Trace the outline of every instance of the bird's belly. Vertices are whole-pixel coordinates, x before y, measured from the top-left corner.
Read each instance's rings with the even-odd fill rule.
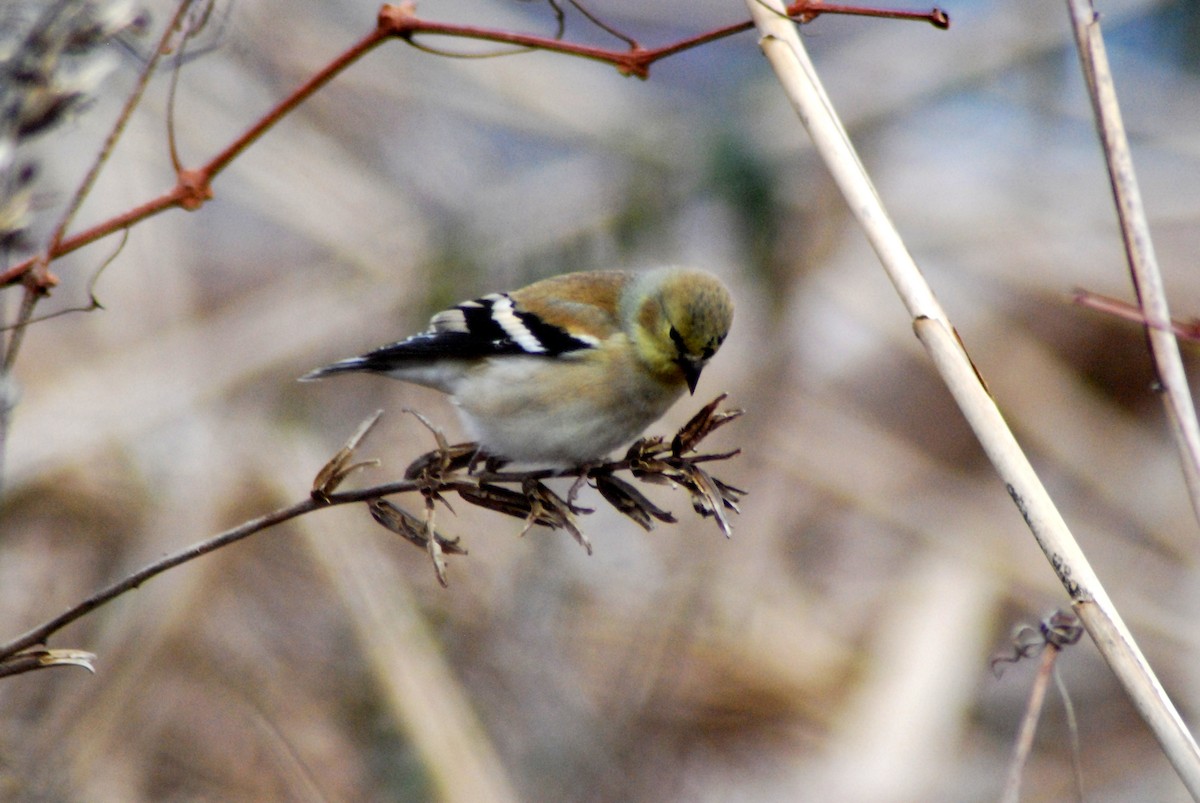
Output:
[[[454,395],[466,428],[488,453],[521,462],[561,465],[577,465],[595,461],[632,442],[676,400],[680,393],[664,392],[662,388],[639,384],[634,377],[624,377],[614,389],[609,375],[601,387],[595,371],[582,366],[575,372],[560,362],[552,365],[542,358],[508,358],[473,377],[466,378]]]

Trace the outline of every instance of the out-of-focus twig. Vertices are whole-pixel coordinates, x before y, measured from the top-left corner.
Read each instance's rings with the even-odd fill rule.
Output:
[[[1026,710],[1017,739],[1001,799],[1002,803],[1017,803],[1020,798],[1020,784],[1032,746],[1045,696],[1060,649],[1050,644],[1044,649],[1038,671],[1033,684]]]
[[[61,239],[43,255],[28,259],[0,272],[0,287],[23,279],[41,259],[59,257],[172,208],[194,211],[213,197],[211,181],[236,158],[283,118],[345,69],[388,38],[388,32],[378,27],[367,36],[352,46],[307,80],[289,96],[256,122],[225,148],[201,167],[179,170],[176,185],[159,196],[110,219],[97,224],[81,232]]]
[[[993,658],[993,669],[1001,662],[1013,662],[1041,653],[1042,659],[1032,687],[1025,714],[1022,721],[1001,800],[1005,803],[1018,803],[1020,784],[1031,751],[1047,688],[1052,677],[1057,678],[1056,659],[1063,649],[1078,642],[1084,632],[1077,617],[1069,611],[1057,611],[1039,624],[1039,629],[1027,625],[1019,629],[1014,641],[1014,651],[1012,655]],[[1059,685],[1067,710],[1071,711],[1070,702],[1060,678]],[[1076,776],[1080,800],[1082,800],[1082,785],[1077,771]]]
[[[42,252],[28,260],[26,270],[15,277],[23,283],[23,294],[14,322],[2,330],[10,333],[6,339],[0,338],[3,352],[0,356],[0,484],[3,477],[12,407],[15,396],[10,375],[38,303],[57,282],[49,265],[66,229],[89,192],[140,100],[154,68],[156,58],[152,58],[145,66],[103,145],[61,216]],[[25,41],[17,45],[18,54],[8,53],[9,74],[0,77],[5,90],[0,96],[54,95],[53,78],[63,53],[87,44],[84,49],[93,48],[133,22],[118,13],[106,21],[98,10],[96,18],[78,17],[79,9],[69,9],[61,4],[46,8],[45,28],[37,27]],[[84,92],[60,89],[58,99],[29,105],[42,111],[35,125],[40,130],[51,126],[65,114],[63,110],[79,103]],[[70,23],[63,30],[54,30],[62,17],[75,25],[87,23],[72,32]],[[6,117],[12,113],[19,117],[22,104],[18,101],[13,108],[5,108]],[[176,19],[183,13],[192,0],[181,0]],[[174,20],[164,32],[160,49],[170,37]],[[37,69],[32,69],[27,59],[37,62]],[[11,282],[0,281],[0,289]]]
[[[1076,304],[1150,327],[1155,325],[1148,320],[1142,307],[1114,298],[1082,289],[1077,289],[1072,294],[1072,301]],[[1169,325],[1169,330],[1179,337],[1192,342],[1200,342],[1200,320],[1194,318],[1187,320],[1172,318]]]
[[[31,261],[31,270],[25,274],[25,299],[17,319],[12,326],[13,332],[5,350],[2,371],[11,371],[23,340],[24,331],[31,318],[37,302],[58,281],[49,270],[49,263],[59,251],[66,231],[110,156],[141,98],[162,53],[166,49],[175,29],[193,0],[180,0],[175,14],[165,29],[153,54],[145,64],[99,152],[67,205],[41,254]]]
[[[69,202],[43,251],[39,264],[43,267],[47,266],[51,258],[60,245],[79,208],[92,189],[99,174],[108,160],[134,111],[137,107],[161,56],[168,51],[171,40],[194,0],[179,0],[175,13],[165,28],[156,47],[142,69],[120,112],[95,159]]]
[[[1185,481],[1195,514],[1200,520],[1200,426],[1176,339],[1173,333],[1164,284],[1157,260],[1100,28],[1099,16],[1089,0],[1066,0],[1107,166],[1134,288],[1145,322],[1145,331],[1172,434],[1179,449]]]
[[[1108,664],[1155,735],[1171,763],[1193,796],[1200,798],[1200,750],[1132,636],[1050,496],[1011,431],[935,295],[899,235],[822,86],[795,27],[779,0],[746,0],[761,33],[760,46],[873,248],[912,318],[915,332],[974,432],[1070,598],[1074,608]]]

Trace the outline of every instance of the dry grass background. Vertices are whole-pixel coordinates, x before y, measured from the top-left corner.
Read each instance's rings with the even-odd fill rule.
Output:
[[[537,530],[518,540],[519,522],[465,508],[441,521],[472,553],[450,561],[450,590],[438,588],[425,556],[379,528],[359,506],[319,512],[171,572],[67,629],[52,644],[98,652],[97,676],[70,670],[33,673],[0,682],[0,796],[16,800],[991,800],[997,797],[1035,666],[988,670],[1016,622],[1033,621],[1067,599],[915,341],[892,291],[808,145],[750,33],[658,64],[646,83],[594,64],[542,53],[482,61],[436,58],[393,43],[364,59],[256,145],[216,182],[216,199],[195,214],[169,213],[139,226],[96,288],[105,311],[56,319],[32,329],[15,373],[23,391],[8,452],[0,532],[0,620],[11,637],[145,562],[305,494],[315,472],[372,409],[389,411],[363,451],[384,461],[371,480],[390,479],[431,442],[406,405],[458,433],[451,408],[436,394],[369,377],[296,385],[303,371],[414,331],[442,304],[571,269],[691,262],[723,275],[739,301],[734,331],[693,399],[659,425],[666,433],[721,390],[749,414],[712,440],[745,453],[718,475],[751,491],[730,541],[689,512],[685,494],[654,493],[683,520],[648,534],[606,509],[583,521],[597,550],[589,559],[566,535]],[[891,210],[1006,413],[1186,720],[1199,704],[1197,535],[1138,329],[1068,304],[1074,286],[1127,298],[1128,284],[1103,167],[1063,9],[1054,3],[949,3],[953,29],[826,17],[804,28],[807,44]],[[1193,4],[1103,3],[1111,54],[1160,255],[1177,313],[1200,307],[1200,61]],[[226,2],[207,52],[181,74],[176,126],[185,161],[201,162],[374,23],[372,2]],[[1183,786],[1087,641],[1059,661],[1078,714],[1087,800],[1185,800]],[[82,215],[81,226],[129,208],[172,184],[164,136],[165,79],[158,79]],[[92,111],[39,144],[47,229],[137,72],[126,56]],[[650,45],[742,18],[741,3],[652,4],[607,0],[588,7]],[[1025,800],[1069,800],[1073,782],[1064,713],[1052,697],[1024,781]],[[549,33],[547,9],[535,2],[426,0],[424,16]],[[51,308],[78,303],[110,244],[64,258]]]

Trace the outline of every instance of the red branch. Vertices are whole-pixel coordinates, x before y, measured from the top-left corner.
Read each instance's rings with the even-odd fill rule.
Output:
[[[1080,289],[1073,294],[1072,300],[1077,304],[1127,320],[1137,322],[1147,326],[1152,326],[1142,309],[1136,305],[1114,298]],[[1194,342],[1200,342],[1200,321],[1194,318],[1186,321],[1175,319],[1171,321],[1170,330],[1180,338]]]
[[[0,288],[24,280],[40,259],[55,259],[173,207],[193,212],[213,197],[212,180],[237,157],[290,112],[353,63],[389,38],[397,38],[415,45],[414,37],[424,34],[479,40],[571,55],[614,65],[621,74],[647,78],[651,64],[676,54],[753,28],[753,23],[748,21],[717,29],[664,46],[647,50],[634,42],[628,50],[614,50],[566,42],[560,39],[466,25],[447,24],[417,18],[413,2],[383,5],[374,30],[319,71],[207,163],[197,168],[180,170],[174,188],[134,208],[60,241],[46,254],[32,257],[0,272]],[[804,24],[823,14],[844,14],[928,22],[942,29],[949,27],[949,16],[936,7],[926,12],[911,12],[819,2],[815,0],[799,0],[786,7],[789,16]]]

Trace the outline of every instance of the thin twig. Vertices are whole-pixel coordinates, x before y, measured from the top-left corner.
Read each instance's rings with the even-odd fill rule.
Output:
[[[128,229],[121,231],[121,239],[113,251],[93,273],[88,282],[87,289],[88,303],[84,306],[77,306],[60,309],[50,313],[31,318],[20,325],[27,326],[69,314],[105,309],[96,294],[96,286],[101,276],[114,262],[126,245],[128,238]],[[17,327],[18,323],[0,327],[0,331],[5,331]]]
[[[233,160],[308,97],[387,38],[399,38],[414,46],[413,37],[419,33],[513,44],[526,49],[545,50],[611,64],[624,74],[647,77],[650,64],[674,55],[753,28],[751,21],[729,25],[653,49],[614,50],[565,42],[558,38],[530,35],[501,30],[428,21],[415,17],[411,4],[383,5],[374,30],[327,65],[206,164],[198,168],[181,170],[175,187],[136,207],[79,233],[63,239],[46,254],[52,260],[169,209],[180,208],[190,211],[197,209],[212,197],[211,182]],[[948,17],[938,7],[925,12],[910,12],[800,0],[787,9],[795,17],[808,21],[822,14],[842,14],[922,21],[944,28],[949,25]],[[0,288],[21,281],[36,265],[41,255],[24,260],[0,272]]]
[[[179,170],[177,185],[157,197],[82,232],[60,240],[46,252],[45,257],[51,259],[64,255],[171,208],[196,209],[212,197],[211,181],[237,157],[279,121],[341,72],[386,39],[387,35],[376,28],[372,33],[351,47],[299,87],[288,97],[200,168]],[[34,268],[40,256],[25,260],[0,273],[0,287],[20,280]]]
[[[139,103],[157,62],[169,40],[175,26],[193,0],[181,0],[176,13],[164,31],[155,52],[145,65],[97,156],[72,197],[42,252],[28,261],[26,272],[15,276],[24,280],[23,300],[8,340],[0,369],[0,377],[7,376],[14,364],[37,303],[57,281],[49,271],[49,263],[62,252],[62,243],[65,232],[90,191]],[[6,405],[0,408],[0,453],[4,452],[7,442],[9,412]],[[0,288],[9,283],[0,276]]]
[[[1079,305],[1147,326],[1155,326],[1146,317],[1145,313],[1141,307],[1104,295],[1077,288],[1072,295],[1072,301]],[[1191,342],[1200,342],[1200,319],[1181,320],[1172,318],[1169,329],[1177,336]]]
[[[343,71],[363,57],[388,38],[388,32],[379,24],[373,31],[337,57],[305,82],[288,97],[269,112],[199,170],[209,180],[213,179],[244,151],[267,131]]]
[[[1002,803],[1017,803],[1024,769],[1031,751],[1046,693],[1060,649],[1053,644],[1046,643],[1044,649],[1015,746],[1004,790],[1001,799]]]
[[[632,49],[638,47],[637,41],[606,23],[577,0],[569,0],[570,4],[586,19],[593,25],[601,30],[622,41]]]
[[[97,592],[53,619],[0,646],[0,662],[23,650],[42,644],[54,633],[115,598],[138,587],[148,580],[168,570],[280,523],[320,508],[324,504],[311,498],[243,523],[213,537],[160,559]]]
[[[337,487],[353,472],[376,461],[355,462],[355,450],[379,419],[380,411],[367,418],[344,446],[318,472],[308,499],[246,522],[154,562],[99,591],[57,617],[0,646],[0,677],[6,660],[26,649],[45,643],[49,636],[99,607],[161,573],[288,520],[322,508],[366,501],[389,506],[379,501],[390,495],[418,492],[425,497],[426,515],[421,528],[407,526],[411,515],[391,505],[385,526],[426,548],[433,559],[439,581],[445,586],[444,553],[465,554],[455,540],[438,536],[433,523],[434,502],[446,504],[443,493],[458,491],[463,498],[478,504],[496,500],[497,492],[526,502],[520,516],[545,499],[559,499],[539,481],[557,476],[582,478],[624,470],[650,480],[666,478],[687,488],[696,506],[696,477],[704,477],[714,485],[708,506],[716,508],[711,514],[696,508],[703,515],[716,516],[727,530],[728,524],[721,516],[722,505],[737,511],[736,502],[744,492],[711,478],[694,464],[734,457],[739,450],[718,454],[691,454],[683,456],[662,438],[644,438],[631,446],[625,458],[598,465],[519,472],[470,472],[470,460],[451,465],[453,450],[468,458],[479,453],[477,443],[450,447],[441,432],[417,415],[433,431],[439,448],[417,459],[406,472],[406,479],[353,491],[338,492]],[[686,451],[693,451],[704,437],[742,414],[740,410],[716,411],[724,393],[696,414],[675,436],[676,441],[686,440]],[[563,503],[555,516],[543,517],[531,512],[527,524],[542,523],[566,527],[582,544],[588,541],[573,525],[572,512],[591,512]],[[662,521],[674,520],[636,493],[626,499]],[[537,500],[498,487],[499,483],[538,488]],[[631,512],[627,506],[617,508],[629,516]],[[378,509],[371,511],[379,521]],[[37,667],[25,661],[22,666]]]
[[[1056,665],[1053,674],[1056,686],[1063,704],[1071,750],[1071,761],[1076,791],[1076,800],[1080,803],[1085,802],[1083,773],[1078,725],[1073,704],[1064,680]]]
[[[761,33],[761,47],[816,146],[913,319],[915,332],[928,353],[1071,599],[1074,608],[1106,661],[1155,735],[1171,763],[1193,796],[1200,798],[1200,750],[1149,665],[1003,417],[945,313],[902,240],[857,155],[824,90],[794,25],[783,16],[784,8],[778,0],[746,0]]]
[[[1200,520],[1200,429],[1177,341],[1172,331],[1170,314],[1162,276],[1160,272],[1104,45],[1097,12],[1088,0],[1066,0],[1109,174],[1134,289],[1145,320],[1145,331],[1172,434],[1179,450],[1185,480],[1195,516]]]
[[[47,264],[60,245],[70,224],[94,185],[99,173],[107,162],[133,113],[137,107],[161,56],[168,50],[171,37],[194,0],[180,0],[175,13],[164,30],[154,51],[144,65],[135,84],[96,158],[66,208],[43,251],[42,258]]]
[[[385,5],[380,12],[380,22],[391,30],[391,35],[409,41],[416,35],[437,35],[517,45],[526,48],[556,52],[602,62],[614,66],[623,74],[647,78],[651,64],[673,55],[754,28],[753,21],[732,24],[658,48],[645,49],[632,40],[628,50],[617,50],[565,42],[557,38],[503,31],[477,26],[445,23],[421,19],[415,15],[415,3],[406,2],[393,5]],[[941,28],[949,27],[949,17],[939,8],[919,12],[820,2],[812,0],[798,0],[781,12],[799,21],[808,22],[823,14],[841,14],[927,22]]]

